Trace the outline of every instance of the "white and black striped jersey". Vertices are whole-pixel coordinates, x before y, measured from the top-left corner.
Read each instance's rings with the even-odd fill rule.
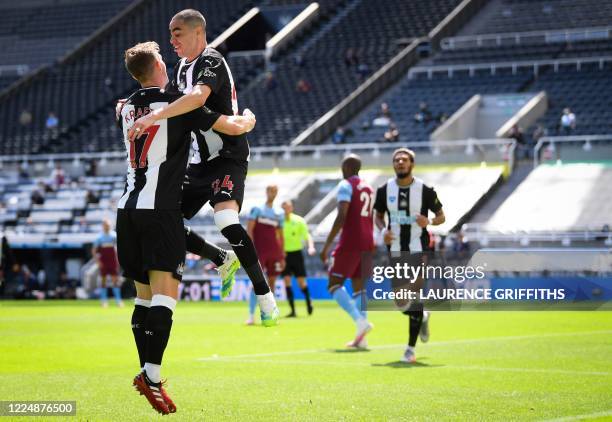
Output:
[[[226,115],[238,115],[238,107],[236,90],[230,68],[221,54],[213,48],[206,48],[197,58],[190,62],[185,58],[181,59],[174,68],[174,75],[167,90],[186,94],[190,93],[195,85],[201,84],[210,87],[211,91],[205,106],[214,111]],[[204,163],[220,156],[241,161],[249,161],[249,145],[246,135],[231,136],[211,130],[194,132],[194,141],[192,146],[195,152],[190,164],[195,165]]]
[[[436,213],[443,208],[434,189],[424,184],[422,180],[415,178],[409,187],[399,187],[394,177],[377,189],[374,207],[375,211],[388,215],[388,229],[395,233],[395,238],[390,248],[391,251],[421,252],[429,250],[429,244],[430,240],[428,231],[424,228],[419,227],[416,221],[416,215],[420,214],[427,217],[429,210]]]
[[[144,132],[135,142],[130,142],[127,133],[137,119],[176,100],[180,95],[166,93],[156,86],[139,90],[130,96],[121,110],[118,123],[122,131],[127,154],[128,167],[126,184],[124,192],[118,203],[119,209],[152,209],[173,210],[181,208],[182,186],[186,170],[192,131],[200,130],[207,131],[221,115],[203,107],[183,115],[158,121]]]

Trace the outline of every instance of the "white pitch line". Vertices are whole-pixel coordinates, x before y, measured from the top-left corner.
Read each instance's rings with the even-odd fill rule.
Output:
[[[424,348],[435,346],[487,343],[490,342],[535,339],[554,337],[561,337],[583,335],[612,334],[612,330],[601,330],[599,331],[577,332],[555,333],[540,334],[534,335],[512,336],[490,337],[471,339],[462,339],[434,342],[423,345]],[[291,351],[262,353],[234,355],[226,356],[214,356],[198,358],[195,360],[202,361],[213,361],[221,358],[226,359],[236,359],[266,357],[308,354],[325,353],[330,351],[330,349],[304,349]],[[372,351],[379,350],[400,348],[404,348],[406,344],[390,344],[384,345],[371,346],[367,349]]]
[[[607,411],[599,412],[595,413],[579,415],[563,417],[554,419],[550,419],[543,422],[566,422],[577,421],[585,419],[597,418],[601,417],[612,416],[612,409]]]

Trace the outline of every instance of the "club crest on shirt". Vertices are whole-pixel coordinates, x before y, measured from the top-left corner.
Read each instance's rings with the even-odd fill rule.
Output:
[[[199,72],[196,79],[200,79],[202,76],[207,77],[215,77],[216,73],[211,70],[216,68],[220,66],[221,62],[218,60],[214,58],[210,57],[205,57],[202,61],[204,68],[204,69]]]
[[[397,198],[395,197],[397,196],[389,196],[389,201],[393,203],[394,202],[395,202]]]

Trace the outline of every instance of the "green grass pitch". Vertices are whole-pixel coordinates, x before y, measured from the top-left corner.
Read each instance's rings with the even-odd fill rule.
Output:
[[[168,389],[179,410],[167,420],[351,420],[544,420],[560,418],[609,420],[612,416],[612,312],[540,312],[434,313],[431,318],[431,342],[417,346],[418,365],[410,366],[399,362],[407,336],[407,317],[395,312],[370,312],[370,318],[376,327],[369,337],[371,351],[349,352],[342,347],[355,331],[351,321],[333,302],[317,302],[314,315],[306,318],[303,303],[299,303],[300,318],[282,321],[281,326],[270,328],[242,326],[247,304],[235,303],[180,303],[175,314],[172,336],[165,355],[162,376],[168,378]],[[139,367],[130,327],[131,306],[103,309],[93,302],[0,302],[0,400],[77,400],[77,420],[145,421],[161,418],[130,385]]]

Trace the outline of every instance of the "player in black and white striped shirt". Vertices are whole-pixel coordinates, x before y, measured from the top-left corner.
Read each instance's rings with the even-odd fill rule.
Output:
[[[438,225],[444,223],[445,217],[441,204],[434,189],[424,184],[422,180],[415,178],[412,174],[415,161],[415,155],[413,151],[406,148],[399,148],[392,154],[393,166],[396,176],[378,188],[374,205],[376,226],[380,230],[384,230],[384,240],[391,254],[391,259],[397,258],[395,253],[403,252],[410,254],[409,263],[415,266],[420,265],[426,258],[423,254],[429,250],[430,237],[426,229],[427,225]],[[424,312],[422,303],[414,303],[402,311],[410,318],[408,345],[403,357],[404,362],[412,363],[416,361],[415,348],[418,335],[424,343],[429,337],[428,319],[430,314]],[[420,289],[425,281],[421,278],[413,285]],[[428,219],[429,210],[435,214],[434,218]],[[387,224],[384,223],[387,215]]]
[[[242,204],[249,157],[249,146],[246,136],[225,136],[214,131],[196,131],[194,148],[197,152],[189,167],[184,187],[183,216],[191,219],[208,201],[213,208],[215,224],[228,241],[251,280],[260,307],[262,324],[266,326],[274,325],[278,322],[279,313],[274,296],[264,276],[252,241],[240,223],[238,215]],[[202,14],[196,10],[188,9],[176,14],[170,23],[171,42],[181,60],[175,69],[175,74],[170,87],[183,92],[185,96],[173,103],[137,120],[129,136],[133,138],[137,129],[145,130],[160,119],[181,115],[204,105],[212,110],[225,114],[238,114],[238,108],[236,90],[230,69],[222,55],[206,44],[206,22]],[[191,233],[191,238],[188,242],[188,250],[215,261],[220,259],[202,239],[198,237],[199,247],[195,244],[195,234]],[[195,250],[189,248],[190,241],[194,243]]]
[[[132,141],[127,135],[135,120],[177,100],[181,95],[167,93],[160,88],[168,83],[166,68],[155,42],[137,44],[125,53],[126,68],[142,87],[127,99],[118,116],[123,135],[128,158],[128,167],[125,191],[119,201],[116,225],[118,256],[126,278],[134,279],[137,293],[132,319],[132,327],[142,370],[135,378],[133,384],[149,401],[158,412],[166,414],[177,410],[161,384],[160,371],[163,354],[168,341],[178,294],[178,285],[182,277],[185,253],[185,239],[181,209],[182,185],[188,160],[191,132],[195,130],[209,130],[212,126],[216,130],[234,134],[243,133],[252,129],[255,123],[254,116],[225,116],[202,107],[181,116],[158,120],[156,124],[139,133]]]

